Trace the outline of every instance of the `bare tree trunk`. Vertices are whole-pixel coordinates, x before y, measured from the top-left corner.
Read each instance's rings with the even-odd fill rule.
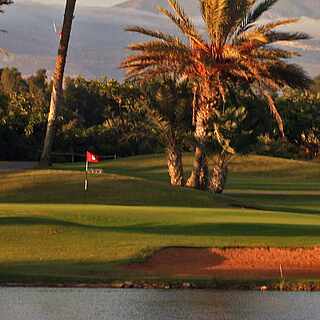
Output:
[[[174,186],[183,186],[184,184],[183,169],[182,156],[182,152],[175,146],[171,146],[167,148],[168,171],[170,177],[171,185]]]
[[[214,165],[213,164],[211,179],[209,188],[215,193],[219,194],[223,193],[224,190],[226,185],[228,174],[228,166],[230,158],[230,156],[222,154],[218,154],[215,158]]]
[[[63,84],[64,74],[68,50],[74,15],[76,0],[66,0],[65,12],[63,25],[56,62],[55,71],[53,78],[53,84],[50,107],[48,118],[47,128],[40,163],[41,166],[46,167],[51,165],[51,155],[55,132],[56,119],[60,111],[63,92]]]
[[[207,132],[208,112],[205,110],[200,110],[197,112],[196,119],[195,138],[196,142],[195,155],[192,172],[186,184],[186,186],[193,188],[206,190],[208,189],[210,172],[209,171],[205,150],[205,145]]]

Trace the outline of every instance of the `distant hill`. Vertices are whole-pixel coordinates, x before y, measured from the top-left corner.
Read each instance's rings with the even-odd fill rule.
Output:
[[[276,4],[273,10],[273,14],[286,17],[289,16],[304,16],[312,18],[320,18],[320,0],[279,0],[279,3]],[[157,12],[157,6],[168,8],[168,2],[165,0],[129,0],[116,6],[118,7],[153,12]],[[197,16],[199,15],[199,0],[179,0],[184,9],[190,14]]]
[[[175,28],[159,15],[154,14],[154,9],[157,3],[165,4],[164,0],[133,0],[111,8],[87,8],[81,7],[77,9],[74,26],[72,33],[70,52],[67,67],[67,74],[72,75],[81,74],[91,78],[99,77],[107,75],[111,77],[122,78],[123,72],[117,68],[121,60],[127,53],[125,49],[129,43],[142,38],[138,35],[124,32],[124,27],[129,24],[137,24],[172,32]],[[0,29],[5,28],[9,33],[0,33],[0,47],[10,50],[10,56],[0,56],[0,66],[16,66],[25,74],[31,74],[41,67],[53,71],[58,40],[53,30],[53,23],[60,24],[63,16],[63,6],[39,5],[33,1],[18,1],[7,9],[5,13],[0,15]],[[315,20],[310,17],[303,20],[300,25],[294,26],[293,30],[305,31],[313,35],[314,39],[310,41],[299,43],[300,49],[303,56],[296,61],[300,63],[313,75],[320,74],[320,20]],[[183,2],[188,3],[190,12],[196,12],[197,1],[184,0]],[[300,5],[310,8],[309,3],[316,3],[315,8],[320,4],[320,0],[304,0]],[[280,4],[292,2],[291,11],[301,3],[296,0],[280,0]],[[314,9],[315,14],[319,14],[320,10]],[[304,8],[304,13],[308,9]]]
[[[0,33],[0,47],[6,48],[10,52],[9,56],[1,55],[1,65],[16,66],[25,74],[31,74],[41,67],[53,71],[58,43],[58,37],[55,33],[53,26],[54,22],[58,27],[62,24],[63,11],[62,7],[21,3],[16,3],[6,10],[5,14],[0,15],[0,28],[5,28],[9,33]],[[118,66],[131,36],[123,31],[125,22],[131,19],[124,15],[119,18],[114,17],[114,9],[112,14],[104,8],[94,9],[77,9],[70,46],[69,56],[66,70],[69,75],[76,75],[81,74],[91,78],[103,76],[107,74],[111,77],[121,78],[122,74]]]
[[[165,0],[130,0],[117,5],[115,6],[120,8],[127,9],[132,9],[151,12],[157,13],[158,12],[157,7],[159,6],[167,8],[169,8],[168,2]],[[199,2],[196,0],[181,0],[180,2],[188,13],[194,15],[199,15]]]
[[[273,12],[277,14],[278,15],[286,17],[307,17],[316,19],[320,19],[320,0],[279,0],[279,1],[275,6],[273,10]]]

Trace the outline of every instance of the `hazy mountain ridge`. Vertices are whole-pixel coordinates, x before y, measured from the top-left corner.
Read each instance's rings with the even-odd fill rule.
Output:
[[[135,0],[129,2],[135,6],[126,7],[127,2],[112,8],[78,8],[71,40],[71,48],[67,66],[67,73],[73,75],[82,74],[88,77],[100,77],[105,75],[118,78],[122,77],[122,73],[118,68],[120,61],[127,53],[125,49],[129,43],[141,38],[137,35],[124,32],[124,26],[130,24],[142,24],[154,28],[159,28],[172,32],[173,28],[167,20],[148,8],[156,3],[161,2],[160,0]],[[2,65],[16,66],[25,74],[30,74],[40,68],[53,69],[58,42],[58,38],[53,29],[53,23],[60,24],[63,16],[63,7],[42,5],[24,2],[18,3],[7,9],[5,14],[0,15],[0,27],[8,30],[7,34],[0,33],[1,47],[6,48],[12,53],[8,56],[2,56]],[[307,31],[315,37],[312,41],[298,43],[303,56],[296,61],[301,62],[312,75],[320,74],[319,52],[320,48],[320,20],[306,18],[297,26],[293,27],[293,30]],[[146,3],[150,6],[140,11],[140,6]]]
[[[272,10],[272,14],[279,16],[288,17],[299,17],[304,16],[317,19],[320,19],[320,0],[279,0]],[[167,0],[129,0],[125,2],[117,5],[117,7],[129,9],[142,10],[140,11],[158,12],[157,7],[161,6],[165,8],[169,8]],[[185,11],[194,16],[200,15],[199,4],[199,0],[180,0],[179,2],[185,10]]]

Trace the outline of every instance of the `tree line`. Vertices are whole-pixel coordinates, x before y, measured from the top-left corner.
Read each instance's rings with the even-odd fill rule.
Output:
[[[262,23],[258,20],[279,0],[199,0],[199,12],[202,17],[205,32],[198,28],[176,0],[168,0],[171,10],[160,8],[160,12],[174,24],[180,32],[179,36],[137,26],[128,27],[127,30],[152,39],[129,45],[131,52],[119,66],[126,71],[126,80],[122,82],[107,79],[89,80],[80,77],[64,79],[64,72],[76,0],[66,0],[65,18],[60,39],[54,75],[51,82],[46,81],[46,72],[42,70],[35,75],[24,80],[16,69],[5,69],[1,71],[2,111],[1,131],[16,140],[17,151],[7,148],[7,157],[16,157],[20,152],[36,158],[42,149],[41,165],[50,165],[52,149],[80,151],[90,148],[102,153],[115,152],[124,155],[157,152],[165,147],[171,184],[175,186],[185,186],[219,193],[223,191],[228,173],[228,163],[235,154],[253,152],[267,152],[284,156],[304,156],[310,159],[319,156],[319,78],[312,81],[300,66],[289,61],[299,53],[279,45],[284,42],[301,41],[309,39],[308,35],[302,32],[287,32],[279,28],[295,23],[298,19],[285,19]],[[182,158],[183,151],[194,151],[193,169],[189,178],[185,175]],[[18,151],[28,149],[30,153]]]
[[[190,152],[195,148],[196,142],[193,135],[194,129],[192,106],[195,100],[191,84],[186,80],[179,81],[173,78],[158,79],[142,84],[132,81],[120,81],[109,79],[92,80],[81,77],[72,78],[66,77],[64,87],[62,109],[57,121],[56,132],[53,149],[57,152],[84,153],[87,148],[100,154],[126,156],[153,153],[166,152],[172,185],[182,185],[186,179],[182,163],[183,152]],[[243,91],[240,101],[228,101],[218,123],[225,145],[221,147],[221,142],[212,133],[211,144],[207,144],[208,156],[222,162],[229,161],[234,152],[242,154],[253,152],[292,158],[314,159],[318,157],[320,152],[320,100],[319,79],[310,90],[288,90],[274,98],[284,122],[285,134],[287,141],[283,144],[275,121],[268,116],[269,109],[265,101],[258,97],[248,97]],[[52,83],[48,79],[46,70],[40,70],[30,77],[23,77],[16,68],[4,68],[0,72],[0,160],[39,160],[46,129]],[[226,163],[220,163],[215,169],[223,168]]]

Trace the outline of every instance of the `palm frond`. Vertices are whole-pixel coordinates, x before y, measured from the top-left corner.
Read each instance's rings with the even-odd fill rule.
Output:
[[[182,21],[185,28],[188,32],[188,35],[200,42],[201,42],[202,44],[203,40],[201,36],[196,27],[192,21],[185,12],[178,2],[179,1],[173,0],[168,0],[169,4],[181,21]]]
[[[298,22],[300,20],[297,18],[291,18],[287,19],[282,19],[277,21],[269,22],[271,23],[262,24],[258,26],[256,26],[256,29],[262,32],[267,32],[279,27],[286,26],[290,24],[294,24]]]
[[[312,80],[305,72],[301,67],[295,64],[289,64],[282,62],[278,61],[277,63],[271,65],[269,70],[272,77],[280,82],[284,85],[288,86],[295,89],[307,89],[312,85]]]
[[[173,13],[162,7],[158,7],[159,11],[170,19],[180,30],[184,36],[185,36],[194,43],[201,47],[205,48],[205,43],[201,36],[196,27],[191,20],[186,14],[182,8],[176,0],[168,0],[168,2],[171,7],[174,11],[174,13]]]
[[[138,33],[143,35],[152,37],[163,40],[169,42],[174,42],[178,39],[177,38],[159,31],[157,31],[153,30],[138,26],[127,26],[124,31]]]
[[[203,19],[206,24],[207,30],[211,40],[217,44],[221,43],[223,38],[224,32],[223,27],[229,22],[229,17],[227,13],[229,8],[230,0],[200,0],[200,7]]]
[[[248,24],[251,24],[256,22],[262,15],[273,7],[279,0],[264,0],[255,7],[248,15],[247,20]]]
[[[252,27],[252,26],[247,28],[246,30],[242,30],[241,32],[236,32],[233,37],[232,39],[232,43],[236,44],[243,41],[242,39],[244,39],[248,38],[251,34],[255,35],[256,34],[262,34],[266,37],[270,38],[270,42],[272,42],[272,35],[276,33],[278,33],[273,30],[281,26],[286,26],[286,25],[295,23],[300,20],[298,19],[283,19],[277,21],[264,24]],[[297,37],[297,40],[308,39],[310,39],[308,35],[304,33],[291,33],[287,32],[288,36],[290,42],[290,39],[289,34]],[[280,35],[281,33],[285,34],[285,32],[278,32]]]
[[[255,3],[258,1],[254,0],[248,4],[248,6],[247,13],[240,23],[237,30],[235,34],[237,36],[253,27],[258,19],[275,4],[278,0],[266,0],[257,5],[255,8],[253,8]]]
[[[259,48],[251,52],[251,54],[254,59],[261,60],[277,61],[280,59],[287,59],[300,56],[300,54],[299,53],[294,51],[290,51],[282,49],[270,47],[266,47],[262,48]]]
[[[271,43],[284,41],[286,42],[295,41],[306,40],[310,39],[310,36],[308,34],[300,32],[293,32],[295,33],[287,32],[270,32],[266,34],[268,35],[267,36],[270,44]]]
[[[268,92],[264,91],[263,92],[264,96],[267,98],[268,106],[270,111],[274,118],[277,123],[281,138],[283,138],[285,137],[284,128],[284,124],[281,116],[277,109],[275,102],[273,98]]]
[[[168,53],[173,52],[183,54],[190,54],[190,51],[188,47],[187,47],[182,43],[178,41],[174,42],[167,42],[156,40],[155,41],[151,41],[139,43],[134,43],[128,46],[128,50],[129,49],[133,51],[137,51],[155,53]]]
[[[255,2],[255,0],[235,0],[229,2],[228,14],[230,18],[229,19],[228,23],[223,27],[226,41],[227,40],[231,40],[232,42],[233,36],[237,33],[247,15],[250,9]]]
[[[269,41],[268,37],[262,32],[258,30],[253,30],[241,34],[234,38],[233,41],[233,45],[236,45],[241,47],[242,48],[246,48],[251,50],[256,47],[258,47],[267,44]]]

